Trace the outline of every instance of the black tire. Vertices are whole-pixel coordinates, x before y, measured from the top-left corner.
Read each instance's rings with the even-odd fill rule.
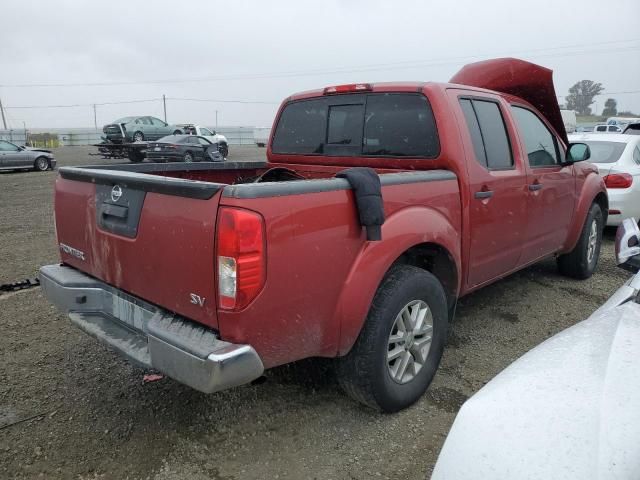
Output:
[[[34,169],[38,171],[47,171],[50,167],[49,160],[45,157],[38,157],[34,162]]]
[[[140,131],[136,131],[133,136],[133,142],[144,141],[144,134]]]
[[[447,338],[448,318],[446,295],[442,286],[436,277],[429,272],[413,266],[400,265],[392,268],[388,273],[376,293],[363,328],[351,351],[344,357],[337,359],[336,371],[339,384],[346,393],[355,400],[375,409],[387,412],[394,412],[410,406],[422,396],[431,382],[439,365]],[[405,309],[415,302],[422,302],[428,306],[432,316],[433,323],[431,344],[421,367],[413,377],[405,383],[391,377],[393,367],[388,359],[389,353],[406,347],[409,342],[415,347],[413,336],[405,338],[404,347],[400,343],[391,344],[392,333],[400,334],[396,323],[398,318]],[[416,341],[426,340],[426,335]]]
[[[182,135],[182,131],[180,130],[175,130],[173,133],[173,135]]]
[[[186,152],[183,159],[185,163],[190,163],[194,162],[194,157],[192,153],[190,152]]]
[[[145,157],[145,156],[141,151],[132,148],[128,150],[127,156],[129,160],[133,163],[139,163],[143,161]]]
[[[229,149],[227,145],[222,145],[219,147],[219,151],[221,154],[225,159],[227,158],[229,153]]]
[[[603,214],[600,206],[596,203],[591,205],[588,213],[580,236],[576,245],[572,251],[567,254],[558,257],[557,262],[560,273],[567,276],[578,279],[586,279],[592,276],[596,268],[598,262],[601,246],[604,223]],[[590,245],[594,240],[593,248],[590,252]]]

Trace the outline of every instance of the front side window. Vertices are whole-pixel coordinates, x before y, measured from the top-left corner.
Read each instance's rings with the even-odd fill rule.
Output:
[[[377,94],[373,93],[330,97],[294,102],[284,108],[275,131],[272,148],[274,153],[367,156],[379,156],[435,158],[440,150],[435,121],[429,104],[424,96],[417,94]]]
[[[211,142],[206,139],[201,137],[197,137],[199,144],[207,146],[212,144],[211,143]]]
[[[0,151],[8,152],[12,152],[19,151],[19,148],[15,145],[11,143],[6,141],[0,140]]]
[[[213,133],[209,130],[205,128],[201,128],[201,134],[207,136],[213,136]]]
[[[557,142],[554,136],[540,119],[531,111],[523,107],[512,106],[512,111],[527,152],[530,167],[551,166],[558,165],[558,155]]]
[[[148,117],[151,122],[154,126],[165,126],[165,123],[161,120],[154,117]]]
[[[633,158],[635,162],[635,163],[640,164],[640,147],[636,146],[633,152]]]

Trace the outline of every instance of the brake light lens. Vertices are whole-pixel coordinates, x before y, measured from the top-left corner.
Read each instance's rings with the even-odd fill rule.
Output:
[[[355,84],[347,84],[343,85],[326,87],[324,90],[324,95],[332,94],[349,93],[353,92],[368,91],[372,90],[371,84],[365,83],[357,83]]]
[[[254,212],[242,209],[227,207],[222,207],[219,212],[217,230],[217,259],[219,308],[229,310],[240,310],[249,304],[258,294],[264,285],[266,274],[265,226],[262,216]]]
[[[613,188],[611,189],[620,188],[628,188],[632,186],[633,180],[633,176],[627,173],[616,173],[614,174],[610,174],[604,177],[604,181],[607,188]]]

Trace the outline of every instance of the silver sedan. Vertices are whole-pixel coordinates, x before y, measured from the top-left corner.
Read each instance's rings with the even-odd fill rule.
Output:
[[[10,142],[4,140],[0,140],[0,170],[28,169],[32,169],[40,171],[45,171],[49,169],[54,169],[56,165],[56,161],[52,153],[47,150],[34,149],[26,147],[18,146]]]

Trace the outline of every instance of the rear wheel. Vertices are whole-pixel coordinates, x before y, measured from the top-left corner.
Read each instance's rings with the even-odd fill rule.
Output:
[[[194,158],[191,152],[187,152],[184,157],[184,162],[189,163],[193,162],[194,160]]]
[[[559,256],[557,261],[560,272],[564,275],[579,279],[587,279],[592,275],[596,268],[600,253],[603,229],[603,215],[600,206],[595,202],[590,208],[578,242],[572,251],[567,254]]]
[[[354,399],[373,408],[388,412],[398,411],[411,405],[422,396],[433,379],[441,358],[446,340],[448,325],[447,303],[443,287],[434,275],[417,267],[403,265],[395,267],[388,273],[377,292],[362,330],[352,349],[346,356],[339,359],[336,369],[339,383],[345,392]]]
[[[130,161],[134,163],[139,163],[143,161],[145,157],[143,153],[136,149],[132,148],[128,150],[128,154],[127,155]]]
[[[179,130],[175,130],[173,133],[173,135],[181,135],[182,133],[183,132]]]
[[[138,131],[136,133],[135,131],[133,138],[134,142],[143,141],[144,139],[144,135],[142,132]]]
[[[50,166],[48,160],[44,157],[39,157],[35,160],[34,164],[34,168],[39,171],[44,171],[48,170]]]

